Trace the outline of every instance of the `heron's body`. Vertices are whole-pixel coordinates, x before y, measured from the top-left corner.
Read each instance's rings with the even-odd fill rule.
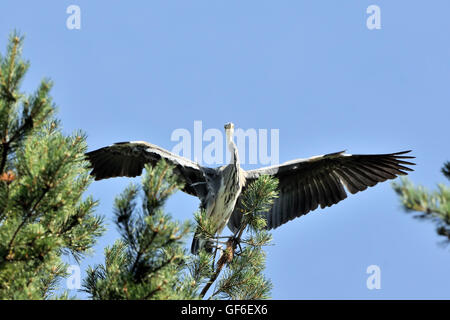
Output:
[[[231,154],[231,160],[228,165],[217,168],[208,168],[149,143],[140,141],[119,143],[90,152],[86,154],[92,165],[93,169],[91,173],[97,180],[120,176],[134,177],[141,174],[146,163],[154,164],[163,158],[174,166],[174,172],[184,183],[183,191],[200,199],[202,207],[215,227],[215,233],[220,234],[226,225],[234,232],[240,229],[242,214],[239,198],[246,187],[262,175],[271,175],[279,180],[279,196],[270,210],[264,213],[267,223],[267,229],[272,229],[314,210],[331,206],[341,201],[347,197],[346,189],[353,194],[364,190],[386,180],[395,178],[399,175],[406,175],[406,171],[414,171],[405,165],[415,164],[404,160],[415,157],[404,155],[407,151],[385,154],[359,155],[346,154],[342,151],[309,158],[290,161],[280,165],[245,171],[240,168],[238,151],[233,141],[233,124],[225,125],[228,148]],[[195,234],[191,252],[196,253],[208,243]]]
[[[240,195],[245,182],[245,177],[239,167],[232,164],[219,168],[220,186],[216,192],[210,194],[207,199],[205,209],[208,217],[211,217],[212,221],[217,227],[216,232],[221,233],[232,214],[237,200]]]
[[[238,153],[231,136],[227,135],[227,139],[228,147],[232,155],[230,162],[228,165],[217,168],[217,173],[215,176],[216,181],[213,183],[207,183],[208,191],[205,199],[201,206],[205,211],[212,224],[216,227],[214,231],[216,234],[220,234],[227,224],[234,210],[237,201],[245,184],[245,173],[240,167]],[[201,248],[206,246],[207,242],[202,239],[198,239],[196,233],[190,250],[195,253]]]

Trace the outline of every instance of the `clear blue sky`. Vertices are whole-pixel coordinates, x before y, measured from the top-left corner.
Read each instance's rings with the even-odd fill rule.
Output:
[[[24,56],[33,63],[22,88],[30,93],[45,75],[56,82],[52,94],[57,105],[65,132],[81,129],[87,132],[90,150],[119,141],[145,140],[169,149],[176,144],[170,140],[171,132],[179,127],[192,131],[194,120],[202,120],[204,128],[222,128],[225,122],[232,121],[240,128],[280,129],[280,162],[346,149],[351,153],[381,153],[412,149],[418,164],[409,178],[430,188],[445,180],[440,171],[443,162],[449,159],[450,78],[449,1],[279,1],[38,1],[3,0],[0,4],[0,46],[3,53],[8,35],[15,28],[26,34]],[[273,232],[275,246],[268,248],[267,276],[274,282],[273,299],[340,298],[450,298],[450,248],[442,247],[432,224],[421,222],[404,213],[389,183],[383,183],[324,210],[320,210],[282,226]],[[118,238],[111,219],[113,199],[131,180],[122,178],[95,182],[88,191],[102,201],[97,213],[106,215],[110,231],[101,240],[94,255],[83,262],[82,267],[103,261],[103,247]],[[198,200],[180,192],[167,204],[167,210],[180,220],[191,218],[198,205]],[[381,290],[366,289],[366,268],[373,264],[381,267]],[[66,8],[73,3],[81,7],[81,30],[68,30]],[[366,8],[374,3],[381,8],[381,30],[368,30]]]

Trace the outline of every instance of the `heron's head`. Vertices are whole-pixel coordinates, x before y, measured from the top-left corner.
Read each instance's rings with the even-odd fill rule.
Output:
[[[234,128],[234,124],[230,122],[231,123],[226,123],[224,126],[225,130],[227,131],[228,130],[233,130]]]
[[[231,123],[227,123],[224,125],[226,137],[227,143],[230,143],[232,141],[234,133],[234,124],[230,122]]]
[[[234,132],[234,124],[230,122],[231,123],[227,123],[224,125],[226,136],[229,138],[231,138]]]

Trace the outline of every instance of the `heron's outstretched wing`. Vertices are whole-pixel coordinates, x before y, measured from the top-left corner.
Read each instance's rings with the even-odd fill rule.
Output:
[[[100,180],[115,177],[134,177],[141,175],[145,164],[148,163],[154,165],[162,158],[175,167],[175,172],[185,184],[183,191],[195,196],[199,196],[199,189],[205,189],[204,183],[205,181],[204,172],[212,169],[201,167],[196,163],[172,153],[155,145],[142,141],[133,141],[131,142],[124,142],[118,143],[86,153],[87,158],[91,163],[93,169],[91,175],[95,176],[95,180]]]
[[[320,206],[322,208],[328,207],[339,202],[347,197],[344,187],[352,194],[365,190],[368,186],[373,186],[380,182],[395,178],[399,175],[406,175],[406,171],[414,171],[404,165],[415,165],[404,160],[415,157],[402,155],[411,151],[406,151],[388,154],[364,155],[354,155],[346,154],[342,151],[321,156],[291,161],[280,165],[253,170],[246,172],[247,184],[264,174],[276,177],[279,181],[279,195],[270,211],[265,213],[267,220],[267,229],[275,228],[297,217],[304,215]],[[228,224],[229,228],[235,231],[240,224],[241,217],[238,206]]]

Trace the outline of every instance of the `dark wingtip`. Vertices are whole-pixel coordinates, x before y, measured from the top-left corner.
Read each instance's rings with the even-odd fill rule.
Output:
[[[405,150],[407,151],[402,151],[390,154],[390,156],[393,156],[399,163],[407,165],[416,165],[416,163],[405,161],[399,160],[402,159],[414,159],[417,157],[413,156],[403,156],[403,154],[406,154],[411,152],[413,150]],[[403,167],[402,170],[410,171],[414,171],[415,170],[407,167]],[[402,174],[407,175],[406,171]]]
[[[410,152],[413,150],[405,150],[407,151],[402,151],[394,153],[390,154],[392,155],[394,155],[405,154]]]
[[[412,166],[416,165],[416,163],[405,161],[399,160],[402,159],[413,159],[417,157],[413,156],[403,156],[401,155],[409,153],[413,150],[407,150],[405,151],[397,152],[390,155],[392,156],[400,163],[405,165]],[[403,171],[407,171],[411,172],[415,170],[413,169],[408,167],[402,166],[400,166],[401,168],[400,172],[402,172],[401,175],[406,175],[409,173]]]
[[[402,151],[394,153],[389,154],[389,156],[392,156],[397,159],[413,159],[417,157],[413,156],[403,156],[403,154],[406,154],[411,152],[413,150],[405,150],[407,151]]]

